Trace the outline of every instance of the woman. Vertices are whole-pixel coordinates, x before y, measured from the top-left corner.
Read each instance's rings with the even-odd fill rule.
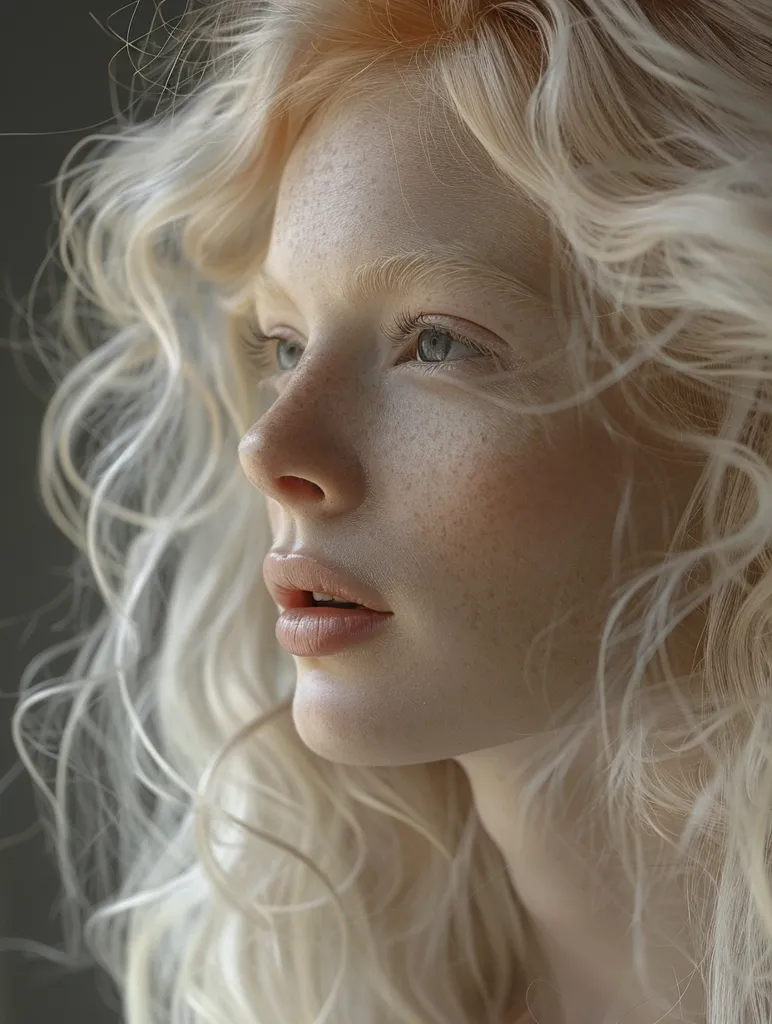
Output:
[[[230,0],[189,15],[157,81],[178,83],[149,121],[123,127],[60,177],[61,256],[68,280],[54,318],[66,363],[43,424],[39,480],[49,514],[74,543],[105,604],[64,677],[32,684],[42,667],[30,665],[14,724],[19,755],[52,802],[72,957],[84,945],[120,984],[128,1024],[393,1024],[653,1024],[660,1021],[748,1024],[769,1020],[771,1008],[772,654],[772,430],[772,14],[765,0]],[[97,423],[85,452],[75,441]]]

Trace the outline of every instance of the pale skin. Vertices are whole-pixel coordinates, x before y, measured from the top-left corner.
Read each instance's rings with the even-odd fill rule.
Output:
[[[611,570],[611,537],[622,491],[623,449],[597,425],[568,410],[550,418],[550,443],[536,420],[511,417],[479,395],[459,394],[444,383],[453,376],[474,380],[476,351],[455,343],[444,365],[426,375],[413,348],[398,360],[383,327],[402,308],[438,319],[440,349],[448,328],[500,353],[514,371],[508,393],[520,403],[538,386],[540,399],[560,393],[563,380],[559,339],[549,304],[550,243],[545,221],[522,196],[509,195],[480,151],[449,129],[449,119],[397,78],[373,100],[347,101],[310,124],[291,155],[283,177],[265,266],[282,293],[258,297],[259,328],[266,335],[281,335],[284,358],[303,358],[275,378],[273,403],[242,439],[240,455],[245,474],[267,497],[275,548],[303,548],[346,568],[378,589],[395,616],[378,637],[333,656],[298,659],[292,714],[300,739],[321,756],[340,763],[396,766],[453,758],[467,774],[483,825],[501,850],[541,952],[528,1001],[539,1024],[598,1024],[605,1018],[636,1024],[693,1019],[683,1009],[700,1009],[694,981],[679,1011],[665,1017],[638,1003],[642,996],[630,981],[629,900],[615,863],[604,861],[601,879],[582,863],[600,864],[586,821],[593,786],[588,751],[573,777],[578,789],[558,827],[561,843],[539,829],[515,835],[511,826],[521,764],[549,732],[551,711],[592,683],[602,600]],[[524,289],[508,301],[472,275],[454,285],[426,283],[365,299],[349,294],[357,267],[400,246],[429,251],[458,238],[520,279]],[[673,506],[684,505],[695,481],[692,470],[634,450],[637,482],[632,509],[642,549],[658,548],[663,479]],[[679,998],[674,982],[688,967],[667,947],[656,955],[653,981]],[[686,907],[679,892],[653,893],[663,901],[662,921],[676,933],[686,925]],[[554,619],[562,619],[550,645],[532,645]],[[524,999],[504,1024],[512,1024],[525,1007]],[[654,844],[652,859],[670,856]]]

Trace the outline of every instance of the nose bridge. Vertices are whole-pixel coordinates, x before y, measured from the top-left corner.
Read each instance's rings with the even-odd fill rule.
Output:
[[[281,391],[243,438],[239,446],[239,456],[246,474],[254,485],[292,511],[314,508],[332,511],[359,504],[364,496],[363,444],[368,432],[368,422],[374,406],[372,391],[354,369],[335,353],[317,351],[288,375]]]
[[[310,424],[324,425],[337,432],[342,424],[342,433],[349,437],[363,432],[373,405],[371,391],[362,368],[355,365],[355,361],[331,345],[325,350],[321,347],[306,352],[297,369],[286,375],[281,391],[260,418],[256,427],[265,431],[278,429],[283,435],[287,429],[307,430]]]

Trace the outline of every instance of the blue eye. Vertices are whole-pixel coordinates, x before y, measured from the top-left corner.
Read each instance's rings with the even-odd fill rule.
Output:
[[[434,369],[446,364],[465,362],[470,358],[490,357],[491,353],[481,345],[459,333],[433,322],[423,315],[412,315],[403,310],[383,332],[397,350],[404,350],[407,341],[413,339],[406,352],[407,358],[399,358],[398,363],[414,362],[428,369]],[[295,369],[302,358],[304,347],[294,340],[263,334],[252,325],[244,342],[249,359],[268,373],[285,373]],[[468,353],[451,357],[454,347],[456,351]]]
[[[302,356],[303,352],[303,347],[296,342],[281,338],[277,338],[275,350],[277,363],[281,372],[288,371],[294,369]],[[293,349],[295,354],[295,361],[292,363],[293,357]],[[282,353],[284,353],[285,361],[282,360]]]
[[[248,362],[264,373],[270,374],[287,372],[294,369],[302,356],[303,350],[302,346],[296,342],[283,338],[266,335],[259,331],[252,322],[248,326],[241,338],[242,346],[247,358]]]
[[[480,352],[480,348],[469,341],[463,340],[451,331],[441,327],[433,326],[421,329],[416,338],[415,350],[419,357],[417,361],[425,363],[448,362],[457,361],[448,357],[454,346],[465,349],[468,354],[471,349]],[[437,345],[437,336],[446,339]],[[430,341],[425,341],[428,334]]]

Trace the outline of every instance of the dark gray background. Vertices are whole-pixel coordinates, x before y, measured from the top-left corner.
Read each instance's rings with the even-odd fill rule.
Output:
[[[67,543],[47,518],[35,489],[36,451],[45,394],[45,373],[35,372],[36,389],[24,381],[6,343],[10,335],[18,336],[23,325],[13,324],[9,295],[22,300],[51,240],[52,200],[49,184],[64,156],[75,142],[112,119],[110,73],[127,83],[132,73],[120,36],[134,39],[149,27],[157,0],[139,0],[120,10],[120,0],[0,0],[0,339],[0,416],[2,420],[2,471],[0,479],[0,780],[0,940],[11,936],[58,944],[62,941],[56,914],[58,880],[36,819],[30,784],[25,775],[5,776],[16,760],[8,729],[14,691],[25,665],[38,651],[65,638],[49,627],[65,617],[69,604],[65,570],[72,556]],[[0,952],[0,1021],[4,1024],[49,1024],[76,1020],[82,1024],[115,1024],[117,1001],[107,977],[96,969],[67,976],[49,962],[14,952]],[[163,3],[164,14],[169,17],[183,4]]]

